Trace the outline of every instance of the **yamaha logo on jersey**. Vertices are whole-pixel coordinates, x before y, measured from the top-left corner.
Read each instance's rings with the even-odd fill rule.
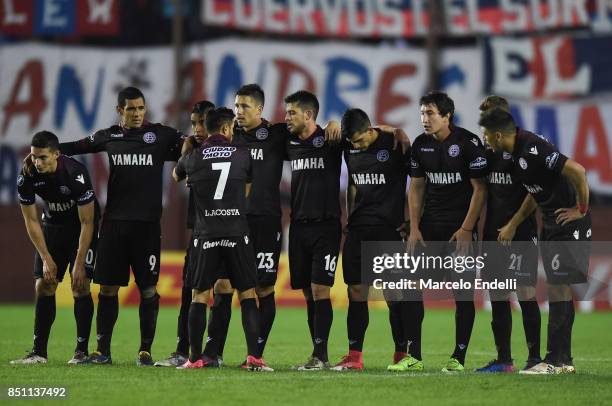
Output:
[[[459,154],[460,150],[458,145],[456,144],[454,144],[449,147],[448,152],[449,156],[453,157],[457,157]]]
[[[389,152],[386,150],[381,150],[377,152],[377,160],[380,162],[384,162],[388,161],[389,157]]]
[[[519,160],[519,164],[522,169],[525,170],[526,170],[528,166],[526,161],[525,159],[521,157]]]
[[[319,148],[323,146],[325,141],[323,136],[318,136],[313,139],[312,143],[314,147]]]
[[[197,247],[198,241],[198,240],[196,237],[193,241],[194,247]]]
[[[268,129],[262,127],[256,131],[255,136],[258,140],[263,140],[267,139],[268,135]]]
[[[59,187],[61,193],[65,195],[69,195],[71,192],[71,190],[67,187],[62,185],[62,186]]]
[[[244,238],[245,244],[247,244],[248,246],[249,240],[248,236],[246,236],[245,234]]]
[[[146,132],[143,136],[143,141],[146,143],[150,144],[155,142],[156,141],[156,137],[155,133],[151,132]]]
[[[503,152],[502,156],[504,160],[508,160],[512,158],[512,155],[511,154],[507,152]]]
[[[17,178],[17,184],[18,186],[22,186],[24,182],[24,179],[23,175],[19,175]]]

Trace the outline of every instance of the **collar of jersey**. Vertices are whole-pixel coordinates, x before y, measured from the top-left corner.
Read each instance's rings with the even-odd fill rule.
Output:
[[[221,134],[210,135],[203,143],[203,147],[209,144],[229,144],[229,142],[226,137]]]
[[[321,132],[323,132],[322,128],[318,125],[317,125],[315,130],[309,137],[305,139],[301,139],[298,135],[295,135],[296,140],[304,144],[312,143],[312,140],[316,137],[322,135]]]

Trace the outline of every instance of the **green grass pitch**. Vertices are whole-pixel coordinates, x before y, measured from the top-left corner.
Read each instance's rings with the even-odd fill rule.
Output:
[[[5,392],[8,386],[59,386],[68,388],[68,399],[56,401],[60,404],[169,404],[173,403],[226,404],[359,404],[420,403],[441,404],[612,404],[612,313],[577,314],[573,338],[573,351],[578,374],[556,376],[482,375],[471,373],[449,376],[439,372],[451,352],[454,341],[454,312],[447,310],[427,310],[424,325],[423,353],[426,371],[419,374],[396,374],[385,371],[393,350],[386,310],[371,310],[364,352],[365,372],[299,372],[290,370],[291,365],[306,360],[310,348],[304,309],[279,309],[265,357],[270,366],[277,370],[273,373],[250,373],[235,367],[244,359],[245,347],[238,309],[234,309],[225,357],[226,366],[218,370],[181,370],[134,366],[139,341],[137,308],[121,308],[113,339],[113,366],[66,366],[74,347],[75,326],[71,308],[59,308],[52,332],[49,348],[49,364],[39,366],[11,366],[8,361],[23,355],[32,343],[33,306],[1,306],[2,324],[0,331],[0,385]],[[466,369],[473,370],[495,357],[490,328],[490,312],[479,311],[477,317],[466,363]],[[156,361],[174,351],[177,308],[161,308],[153,354]],[[335,362],[346,352],[346,310],[336,310],[330,341],[330,361]],[[512,343],[515,365],[521,367],[527,357],[520,313],[515,311]],[[543,317],[542,352],[545,345],[546,317]],[[14,400],[15,404],[28,404],[28,400]],[[1,394],[0,403],[7,402],[6,394]]]

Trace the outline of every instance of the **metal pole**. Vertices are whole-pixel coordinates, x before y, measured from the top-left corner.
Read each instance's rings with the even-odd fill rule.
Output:
[[[441,0],[428,0],[429,8],[430,24],[426,40],[427,55],[428,63],[428,71],[427,90],[430,91],[439,89],[439,75],[441,63],[440,58],[441,51],[440,46],[440,37],[445,34],[446,30],[443,1]]]

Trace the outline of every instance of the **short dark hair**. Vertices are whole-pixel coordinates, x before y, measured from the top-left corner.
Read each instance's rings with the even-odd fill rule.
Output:
[[[342,137],[349,140],[356,134],[354,133],[362,132],[368,129],[372,125],[368,116],[363,110],[357,108],[353,108],[345,111],[342,117],[341,121],[341,125]]]
[[[229,123],[231,125],[234,118],[234,114],[232,110],[224,107],[214,109],[210,110],[207,115],[205,124],[208,132],[212,135],[219,132],[224,125]]]
[[[433,91],[421,97],[420,102],[419,101],[420,106],[427,105],[431,104],[436,106],[441,116],[445,116],[450,113],[449,122],[452,122],[454,115],[454,102],[446,93],[437,91]]]
[[[145,98],[142,92],[138,88],[130,86],[122,89],[118,94],[117,102],[119,107],[124,107],[126,100],[132,100],[142,98],[144,103]]]
[[[480,105],[479,108],[481,112],[491,109],[496,107],[501,108],[509,112],[510,112],[509,102],[504,97],[495,95],[488,95],[483,101]]]
[[[297,104],[302,110],[306,110],[311,109],[314,113],[314,119],[316,120],[319,110],[319,103],[317,97],[312,93],[305,90],[301,90],[296,92],[285,97],[284,101],[286,104],[293,103]]]
[[[236,92],[236,96],[249,96],[253,98],[256,102],[263,106],[265,102],[265,97],[263,89],[259,85],[252,83],[254,84],[250,84],[244,85]]]
[[[207,100],[202,100],[197,102],[196,102],[193,107],[191,112],[192,114],[205,115],[211,110],[215,108],[215,105],[211,102]]]
[[[53,133],[49,131],[41,131],[34,134],[31,142],[31,146],[37,148],[48,148],[53,151],[59,150],[59,141],[57,136]]]
[[[510,134],[514,132],[516,127],[515,121],[510,113],[501,107],[496,107],[482,112],[478,124],[482,127],[486,128],[489,132],[499,132],[503,134]]]

